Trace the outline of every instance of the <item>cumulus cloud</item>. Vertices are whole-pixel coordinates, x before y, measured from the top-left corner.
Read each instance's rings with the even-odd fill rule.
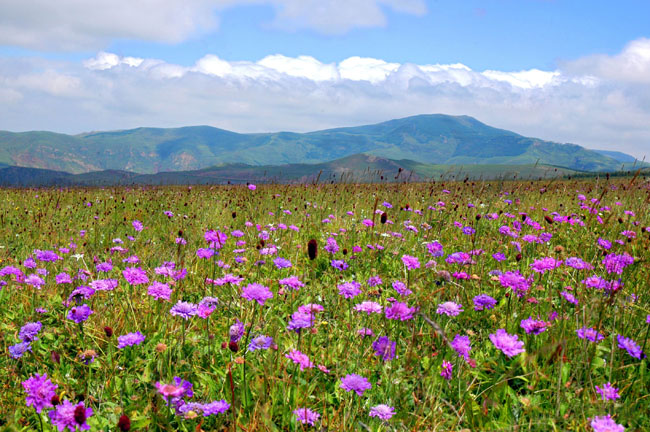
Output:
[[[226,9],[244,5],[267,5],[275,10],[274,27],[287,30],[308,29],[327,34],[342,34],[354,28],[382,26],[386,24],[385,7],[406,14],[423,15],[426,11],[425,0],[184,0],[167,0],[163,1],[147,0],[28,0],[0,0],[0,45],[18,46],[31,49],[54,50],[102,49],[111,41],[117,39],[128,39],[152,41],[166,43],[178,43],[194,36],[217,30],[219,13]]]
[[[69,132],[151,126],[169,127],[185,125],[206,124],[242,132],[256,132],[286,130],[301,131],[371,123],[423,113],[442,113],[473,116],[485,123],[527,135],[559,142],[573,142],[587,147],[620,150],[641,157],[650,153],[650,82],[629,72],[644,67],[643,53],[650,41],[642,39],[631,43],[619,55],[590,57],[564,64],[556,70],[476,71],[463,64],[400,64],[372,58],[352,57],[336,63],[324,63],[310,56],[290,57],[275,54],[256,61],[230,61],[208,54],[188,67],[153,59],[123,57],[103,52],[81,63],[48,61],[42,59],[0,60],[0,129],[19,130],[45,129]]]

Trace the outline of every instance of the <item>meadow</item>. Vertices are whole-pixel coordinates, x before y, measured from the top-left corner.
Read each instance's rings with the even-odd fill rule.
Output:
[[[4,430],[295,431],[624,431],[650,431],[650,379],[646,352],[650,320],[650,304],[648,264],[650,184],[643,177],[608,178],[533,181],[482,181],[374,184],[16,189],[0,189],[0,428]]]

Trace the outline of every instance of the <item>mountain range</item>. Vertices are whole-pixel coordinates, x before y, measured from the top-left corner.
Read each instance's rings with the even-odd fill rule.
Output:
[[[404,165],[468,166],[477,165],[495,166],[548,165],[571,171],[614,171],[622,169],[622,163],[636,163],[635,158],[622,153],[590,150],[574,144],[561,144],[523,136],[513,132],[489,126],[471,117],[433,114],[414,116],[371,125],[331,129],[305,133],[284,132],[243,134],[207,126],[172,128],[143,128],[69,135],[45,131],[15,132],[0,131],[0,164],[28,168],[43,169],[72,174],[80,174],[100,171],[127,172],[131,176],[183,171],[197,172],[213,167],[212,171],[240,169],[273,171],[274,167],[290,165],[294,171],[307,170],[312,174],[324,168],[313,164],[326,164],[356,155],[365,154]],[[429,171],[449,170],[441,167]]]

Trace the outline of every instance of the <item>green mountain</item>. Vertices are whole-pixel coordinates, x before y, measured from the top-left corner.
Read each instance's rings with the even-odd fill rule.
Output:
[[[225,163],[241,163],[251,165],[315,164],[364,153],[394,160],[411,160],[426,164],[466,165],[475,164],[502,165],[519,165],[536,164],[560,166],[581,171],[612,171],[621,169],[621,162],[611,157],[572,144],[560,144],[522,136],[510,131],[490,127],[471,117],[435,114],[414,116],[365,126],[332,129],[306,133],[283,132],[258,134],[241,134],[206,126],[163,129],[157,128],[141,128],[119,131],[83,133],[75,136],[48,132],[0,133],[0,162],[8,165],[41,168],[78,173],[106,170],[120,170],[149,173],[200,169]]]
[[[575,173],[571,170],[541,165],[499,165],[477,164],[466,166],[440,165],[428,164],[407,160],[393,160],[365,154],[356,154],[340,159],[320,164],[297,164],[256,166],[238,163],[229,163],[194,171],[171,171],[152,174],[140,174],[126,171],[108,170],[76,174],[44,169],[11,166],[0,169],[0,186],[18,187],[55,186],[85,186],[144,185],[217,184],[239,184],[249,182],[259,183],[366,182],[389,182],[463,179],[467,178],[476,179],[480,178],[527,179],[548,178]]]

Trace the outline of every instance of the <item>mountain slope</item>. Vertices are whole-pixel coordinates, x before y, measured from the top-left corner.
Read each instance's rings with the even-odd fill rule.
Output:
[[[29,167],[68,171],[74,173],[104,170],[121,170],[149,173],[168,171],[195,170],[224,163],[243,163],[251,165],[314,164],[334,160],[361,153],[365,153],[395,160],[409,159],[422,163],[449,164],[491,164],[516,165],[541,163],[588,171],[620,170],[620,162],[609,156],[574,145],[554,143],[525,137],[510,131],[490,127],[471,117],[435,114],[409,117],[371,125],[331,129],[306,133],[283,132],[259,134],[241,134],[207,126],[200,126],[164,129],[156,128],[141,128],[119,131],[85,133],[73,136],[48,132],[28,132],[22,133],[0,132],[0,163]]]

